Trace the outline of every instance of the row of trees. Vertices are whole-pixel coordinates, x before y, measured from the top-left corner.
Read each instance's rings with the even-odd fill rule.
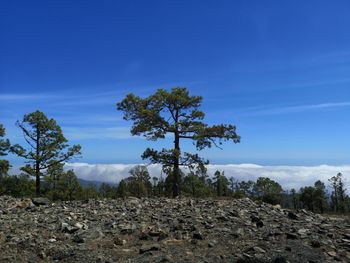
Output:
[[[53,183],[49,177],[50,176],[45,176],[41,183],[42,185],[41,191],[41,195],[55,201],[56,200],[83,200],[99,198],[105,196],[100,193],[98,188],[91,184],[91,185],[84,187],[81,186],[78,180],[72,171],[68,171],[62,173],[53,186]],[[26,174],[23,173],[19,175],[5,176],[0,178],[0,195],[10,195],[16,197],[32,197],[36,196],[35,191],[36,186],[35,182],[32,178]]]
[[[326,190],[326,185],[320,181],[315,182],[314,186],[301,187],[299,191],[292,189],[289,191],[284,191],[279,183],[265,177],[261,177],[254,181],[238,181],[232,177],[227,178],[223,172],[217,171],[210,178],[205,169],[201,168],[190,172],[184,176],[181,172],[179,188],[184,196],[199,197],[223,197],[238,198],[247,197],[272,204],[280,204],[284,207],[297,209],[304,208],[316,212],[322,213],[327,211],[342,212],[346,212],[350,211],[350,199],[346,192],[344,185],[343,175],[340,173],[329,179],[330,192]],[[93,185],[86,187],[81,186],[77,178],[72,170],[64,171],[62,163],[58,163],[49,167],[46,171],[42,181],[42,189],[41,194],[53,200],[71,200],[95,198],[121,198],[131,196],[140,197],[167,197],[172,196],[172,180],[171,176],[164,177],[151,177],[146,166],[138,165],[130,170],[130,176],[125,179],[120,181],[118,185],[111,185],[104,182],[98,189]],[[0,176],[0,194],[6,194],[18,197],[27,196],[33,196],[35,192],[35,181],[31,179],[29,173],[24,173],[18,176]],[[9,146],[8,140],[2,140],[0,144]]]
[[[136,166],[130,172],[130,177],[121,181],[117,188],[103,183],[99,193],[94,187],[90,187],[83,191],[73,171],[64,172],[63,163],[58,160],[66,159],[73,155],[71,150],[64,154],[50,155],[61,157],[57,160],[53,158],[47,161],[44,157],[44,149],[55,149],[58,144],[61,149],[68,146],[55,142],[50,144],[48,138],[42,135],[49,125],[43,125],[49,121],[40,111],[24,116],[24,121],[19,126],[23,128],[25,121],[36,119],[38,123],[29,122],[36,128],[31,132],[27,129],[23,130],[26,136],[34,138],[33,134],[41,133],[38,146],[35,150],[40,148],[41,155],[35,157],[32,151],[28,151],[27,155],[34,158],[29,159],[33,166],[28,164],[22,169],[24,173],[19,176],[5,177],[10,166],[7,160],[0,160],[1,182],[0,194],[8,193],[17,196],[30,195],[33,188],[30,176],[36,175],[37,159],[39,163],[47,163],[47,169],[39,174],[44,176],[44,188],[43,193],[53,199],[69,200],[86,197],[102,196],[107,197],[122,197],[130,195],[138,197],[147,196],[168,196],[172,194],[172,185],[173,181],[170,174],[165,179],[156,177],[151,178],[145,166]],[[303,187],[297,192],[293,189],[288,193],[284,192],[281,186],[276,182],[268,178],[259,178],[256,182],[250,181],[237,181],[233,178],[226,178],[224,174],[217,171],[212,179],[207,175],[205,167],[202,166],[184,176],[180,174],[179,186],[183,194],[196,197],[215,196],[230,196],[239,197],[246,196],[264,201],[272,204],[283,203],[287,206],[298,208],[303,207],[313,211],[322,212],[329,210],[340,212],[348,210],[348,197],[345,193],[344,182],[340,173],[329,180],[332,189],[331,194],[327,195],[325,184],[318,180],[313,187]],[[4,156],[11,149],[9,139],[0,139],[0,155]],[[62,133],[55,125],[51,125],[59,135],[60,141],[64,141]],[[5,135],[5,130],[1,124],[0,129],[1,138]],[[15,145],[12,149],[17,153],[21,146]],[[37,191],[38,184],[36,179],[35,187]],[[39,131],[37,127],[43,127]],[[70,149],[78,148],[78,145]]]
[[[329,179],[329,192],[324,182],[317,180],[313,186],[301,187],[298,192],[294,189],[288,190],[284,190],[279,183],[266,177],[261,177],[254,181],[238,181],[232,177],[227,178],[223,172],[217,171],[211,177],[206,173],[196,171],[192,171],[185,175],[181,174],[180,187],[183,196],[198,197],[198,198],[211,197],[216,197],[239,198],[248,197],[254,200],[261,201],[275,205],[279,204],[286,208],[297,209],[307,209],[317,213],[331,212],[350,212],[350,198],[345,192],[343,175],[340,173]],[[100,189],[100,197],[112,198],[132,196],[139,197],[158,197],[163,196],[168,197],[172,195],[172,181],[170,177],[151,177],[148,172],[146,166],[135,166],[130,172],[130,176],[120,182],[118,186],[112,186],[107,184],[103,184]]]
[[[325,184],[319,180],[315,182],[314,186],[302,187],[298,193],[293,189],[290,192],[292,199],[293,208],[306,208],[311,211],[316,212],[323,213],[324,211],[345,212],[350,212],[350,197],[346,194],[346,190],[344,184],[344,179],[342,174],[338,173],[337,175],[332,177],[328,180],[329,184],[330,191],[327,191]]]
[[[35,177],[35,195],[46,195],[53,199],[69,200],[79,198],[100,196],[111,197],[121,197],[131,195],[139,197],[146,196],[171,196],[175,197],[181,194],[197,197],[214,196],[232,196],[239,197],[246,196],[273,204],[282,203],[297,208],[301,207],[322,212],[326,210],[343,211],[348,209],[348,197],[345,193],[344,184],[341,174],[329,179],[333,190],[328,196],[325,190],[325,185],[321,182],[316,182],[314,187],[304,187],[297,192],[293,190],[286,194],[278,183],[268,178],[258,178],[257,182],[249,181],[238,182],[233,178],[227,178],[223,172],[217,171],[212,178],[208,177],[205,165],[209,162],[194,154],[181,151],[180,144],[181,140],[191,140],[198,150],[215,146],[219,148],[224,141],[240,142],[240,137],[236,132],[236,127],[230,124],[208,125],[203,121],[205,114],[200,109],[202,97],[198,96],[190,96],[186,88],[177,87],[169,91],[160,89],[150,96],[145,98],[141,98],[131,93],[126,96],[121,102],[117,103],[117,109],[123,112],[125,120],[132,121],[131,134],[155,141],[163,138],[170,133],[174,139],[173,148],[158,150],[148,148],[142,155],[142,159],[147,159],[152,163],[160,163],[167,178],[150,177],[145,166],[137,166],[130,171],[130,176],[120,182],[118,188],[105,184],[98,191],[93,187],[82,189],[73,171],[64,171],[63,166],[65,162],[80,154],[81,149],[80,145],[69,146],[60,127],[54,119],[47,118],[44,113],[38,111],[25,115],[22,121],[17,121],[17,125],[23,133],[25,145],[11,145],[9,139],[2,139],[5,135],[5,128],[0,124],[0,156],[5,156],[9,151],[24,159],[26,165],[21,168],[23,175],[11,177],[6,176],[11,165],[5,160],[0,160],[0,176],[3,192],[9,192],[15,195],[20,195],[18,188],[24,187],[23,194],[31,191],[33,186],[30,178]],[[181,166],[189,167],[190,171],[187,175],[182,174]]]

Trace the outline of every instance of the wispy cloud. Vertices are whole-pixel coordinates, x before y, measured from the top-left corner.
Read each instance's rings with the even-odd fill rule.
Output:
[[[277,90],[289,88],[307,88],[312,87],[329,86],[327,87],[334,86],[332,87],[337,86],[344,84],[348,84],[350,83],[350,79],[348,78],[343,78],[341,79],[337,78],[339,79],[335,79],[320,81],[320,80],[301,82],[303,83],[298,83],[292,84],[282,88],[274,88]]]
[[[57,98],[57,96],[53,94],[46,94],[40,93],[38,94],[0,94],[0,101],[6,101],[10,102],[14,101],[33,100],[45,100],[50,99]]]
[[[110,105],[114,106],[116,102],[130,92],[137,90],[137,94],[146,96],[159,88],[167,88],[181,85],[185,86],[202,83],[198,81],[186,81],[188,82],[174,83],[146,84],[124,83],[114,83],[106,85],[101,85],[94,87],[77,87],[69,89],[64,88],[55,92],[41,93],[12,93],[0,94],[0,101],[6,102],[21,101],[28,101],[29,104],[33,101],[39,100],[43,101],[46,107],[55,108],[59,106],[70,106],[75,107],[79,106],[104,105]],[[129,64],[130,70],[136,70],[139,66],[139,62]]]
[[[212,164],[207,166],[209,174],[212,176],[216,170],[224,171],[227,177],[233,177],[239,180],[255,180],[259,177],[268,177],[278,182],[286,189],[296,188],[297,189],[304,186],[313,185],[316,180],[321,180],[328,186],[328,179],[340,172],[344,174],[345,179],[350,176],[350,165],[338,166],[323,165],[315,166],[264,166],[253,164],[230,164],[220,165]],[[113,183],[119,182],[120,180],[129,176],[129,170],[137,164],[98,164],[76,163],[67,163],[65,166],[66,169],[73,169],[79,178],[90,180],[96,180]],[[159,177],[161,174],[161,165],[152,164],[147,167],[152,177],[154,176]],[[350,181],[348,178],[346,182],[347,189],[350,190]]]
[[[328,109],[330,110],[339,108],[350,107],[350,102],[348,101],[344,101],[346,102],[332,102],[328,103],[312,104],[305,105],[287,106],[268,108],[263,108],[251,110],[243,111],[241,115],[251,116],[270,115],[286,114],[293,113],[298,113],[302,112],[319,110]]]
[[[84,114],[86,113],[74,115],[72,113],[71,115],[69,111],[67,112],[63,112],[65,113],[60,112],[61,115],[55,118],[59,123],[60,125],[65,126],[72,126],[76,127],[78,125],[92,125],[90,124],[99,125],[115,125],[122,120],[122,116],[116,115],[118,114],[117,110],[114,114],[115,115],[101,114],[93,114],[95,113],[88,114]]]
[[[99,139],[127,139],[132,138],[131,134],[130,133],[130,127],[109,127],[105,128],[83,127],[63,127],[62,129],[67,139],[72,140],[76,140]]]

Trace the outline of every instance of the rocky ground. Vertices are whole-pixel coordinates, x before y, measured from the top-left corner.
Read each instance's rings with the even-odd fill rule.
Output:
[[[244,262],[350,262],[350,219],[345,217],[338,219],[325,217],[302,210],[294,212],[263,204],[259,205],[248,199],[230,200],[157,199],[97,200],[54,203],[43,200],[18,199],[2,196],[0,200],[0,262],[50,262],[54,261],[75,262]]]

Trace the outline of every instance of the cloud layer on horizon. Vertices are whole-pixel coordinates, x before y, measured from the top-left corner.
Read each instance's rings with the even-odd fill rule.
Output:
[[[308,186],[313,185],[315,181],[320,180],[328,185],[328,179],[335,175],[339,172],[343,173],[346,183],[346,188],[350,190],[350,180],[347,179],[350,174],[350,165],[336,166],[325,165],[313,166],[264,166],[253,164],[225,164],[221,165],[217,164],[211,164],[207,166],[209,175],[213,175],[216,170],[224,171],[228,178],[233,177],[239,180],[255,180],[259,177],[268,177],[280,183],[284,189],[289,189],[294,188],[298,189],[303,186]],[[67,163],[65,166],[66,169],[73,169],[79,178],[87,180],[93,180],[113,183],[117,183],[122,179],[128,177],[130,169],[138,164],[99,164],[77,163]],[[147,166],[151,177],[155,176],[160,178],[161,172],[161,165],[153,164]]]

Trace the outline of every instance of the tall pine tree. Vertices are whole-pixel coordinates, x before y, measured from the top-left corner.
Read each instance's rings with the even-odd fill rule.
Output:
[[[163,89],[159,89],[152,95],[145,98],[141,98],[131,93],[126,96],[121,102],[117,103],[117,109],[124,112],[124,120],[134,121],[131,130],[132,135],[142,135],[148,139],[155,141],[159,139],[164,139],[166,135],[171,134],[174,140],[172,148],[159,151],[154,149],[147,148],[141,158],[148,159],[153,163],[161,163],[165,169],[171,172],[167,175],[172,177],[172,192],[174,197],[179,195],[180,189],[181,175],[180,166],[187,166],[192,167],[209,163],[197,155],[181,151],[181,141],[185,139],[192,140],[198,151],[213,145],[220,147],[223,141],[231,140],[236,143],[240,142],[240,137],[236,132],[236,127],[233,125],[227,125],[223,124],[210,126],[203,122],[205,114],[200,109],[202,98],[201,96],[190,96],[189,92],[186,88],[180,87],[176,87],[169,91]]]
[[[24,138],[27,144],[26,147],[17,144],[12,147],[12,151],[26,160],[27,165],[21,168],[21,169],[28,174],[35,177],[36,183],[36,195],[40,196],[40,178],[44,175],[43,171],[60,163],[67,161],[73,157],[73,156],[80,155],[81,145],[74,145],[69,147],[60,127],[54,119],[48,119],[44,113],[36,110],[34,113],[26,114],[21,122],[17,121],[17,126],[22,130]]]

